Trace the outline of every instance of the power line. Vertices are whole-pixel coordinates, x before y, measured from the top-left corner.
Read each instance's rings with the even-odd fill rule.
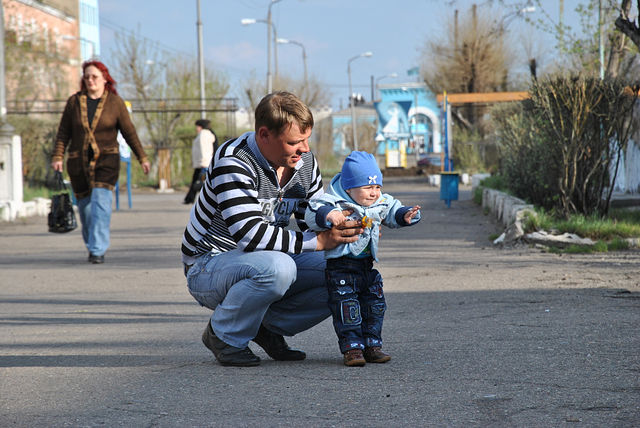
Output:
[[[123,33],[136,38],[141,39],[160,50],[169,53],[182,55],[193,59],[195,56],[191,53],[186,52],[176,48],[171,47],[160,42],[139,34],[137,34],[133,31],[123,27],[101,16],[100,21],[100,25],[110,29],[118,33]]]

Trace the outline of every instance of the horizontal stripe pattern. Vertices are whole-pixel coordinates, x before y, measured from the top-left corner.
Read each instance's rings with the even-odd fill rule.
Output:
[[[316,159],[310,152],[303,155],[295,174],[285,188],[280,188],[273,170],[262,166],[251,149],[251,144],[255,145],[253,133],[248,133],[236,139],[228,141],[220,146],[207,172],[207,177],[200,194],[191,210],[190,219],[185,229],[182,240],[183,261],[191,265],[198,256],[210,252],[218,253],[238,248],[248,251],[269,250],[296,253],[316,249],[316,236],[303,221],[308,199],[316,198],[323,194],[322,180]],[[301,232],[288,229],[288,221],[292,214]]]

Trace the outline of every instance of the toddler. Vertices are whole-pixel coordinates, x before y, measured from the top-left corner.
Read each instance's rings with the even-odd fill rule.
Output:
[[[361,220],[364,230],[357,242],[341,245],[325,252],[327,285],[329,293],[329,304],[344,363],[348,366],[362,366],[367,363],[384,363],[390,360],[391,356],[382,351],[381,329],[386,306],[381,275],[372,265],[376,261],[381,224],[393,228],[409,226],[420,221],[420,206],[406,207],[390,195],[381,193],[382,174],[373,155],[355,150],[346,158],[341,172],[332,179],[327,192],[319,198],[310,200],[305,215],[305,221],[312,230],[324,230],[348,220]]]

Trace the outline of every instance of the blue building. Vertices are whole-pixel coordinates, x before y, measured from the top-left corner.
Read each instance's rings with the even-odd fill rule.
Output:
[[[442,122],[441,111],[434,96],[423,83],[406,83],[379,85],[380,100],[374,103],[378,118],[378,128],[376,136],[377,147],[376,152],[379,158],[384,157],[385,167],[408,167],[416,165],[419,160],[426,157],[433,163],[439,162],[442,149]]]
[[[331,114],[331,123],[333,143],[333,153],[340,156],[346,156],[352,151],[352,132],[351,125],[352,121],[350,107]],[[371,129],[370,138],[373,142],[377,125],[378,117],[373,106],[370,104],[361,104],[354,107],[356,120],[359,146],[359,150],[366,150],[374,146],[367,141],[367,130]]]

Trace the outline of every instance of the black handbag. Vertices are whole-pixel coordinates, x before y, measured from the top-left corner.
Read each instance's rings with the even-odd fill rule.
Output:
[[[61,172],[56,171],[55,176],[56,183],[55,185],[56,189],[55,190],[59,192],[51,196],[51,208],[48,217],[48,222],[49,232],[58,233],[64,233],[69,232],[77,228],[77,223],[69,191],[64,183]]]

